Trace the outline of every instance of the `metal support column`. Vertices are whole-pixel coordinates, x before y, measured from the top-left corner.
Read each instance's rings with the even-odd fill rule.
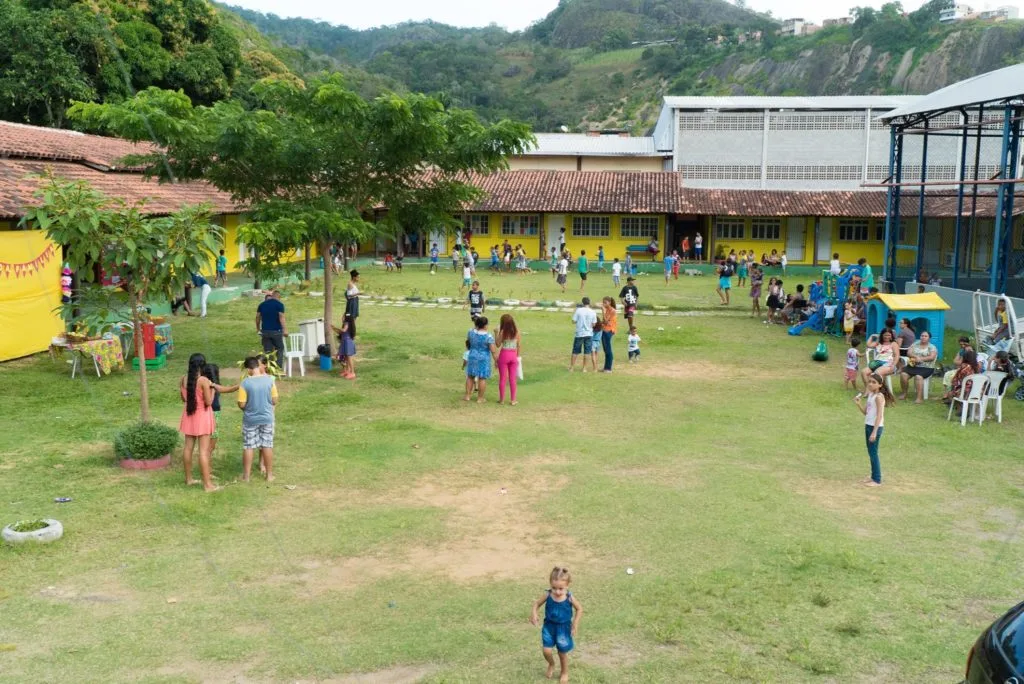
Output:
[[[889,180],[895,184],[889,187],[887,193],[887,211],[884,236],[884,246],[883,269],[884,279],[890,282],[895,282],[896,265],[895,252],[896,234],[900,217],[900,201],[902,174],[903,136],[898,134],[897,125],[893,123],[890,128]]]
[[[952,287],[957,289],[959,276],[961,244],[961,230],[964,199],[964,184],[966,169],[966,160],[968,137],[968,125],[969,116],[966,110],[961,109],[963,128],[959,161],[959,177],[960,183],[957,189],[957,211],[955,223]]]
[[[997,212],[1002,218],[1004,233],[1000,248],[1000,257],[998,265],[999,280],[998,285],[1000,293],[1005,293],[1007,280],[1010,276],[1010,264],[1013,248],[1013,214],[1015,195],[1015,182],[1005,185],[1006,190],[1002,200],[997,208]],[[1006,160],[1006,173],[1011,178],[1016,178],[1019,155],[1019,144],[1021,128],[1020,115],[1021,111],[1013,109],[1012,126]]]
[[[990,275],[989,291],[993,293],[1000,293],[1005,285],[1006,263],[1002,258],[1003,246],[1003,231],[1007,226],[1004,215],[1007,196],[1007,184],[997,186],[997,196],[992,246],[992,254],[989,267]],[[1007,104],[1003,112],[1003,125],[1002,142],[1000,156],[1000,175],[1002,179],[1012,178],[1012,174],[1016,169],[1016,159],[1010,157],[1011,144],[1011,134],[1014,128],[1012,120],[1013,116],[1013,108]],[[1012,221],[1009,228],[1012,233]],[[1010,197],[1012,203],[1012,191]]]
[[[983,125],[985,108],[983,104],[978,108],[978,124],[975,139],[975,150],[974,167],[972,192],[970,218],[966,243],[967,254],[965,259],[967,276],[971,276],[975,260],[973,241],[976,233],[978,188],[978,184],[980,169],[980,160],[984,123]]]
[[[915,263],[914,280],[919,280],[923,267],[924,235],[925,226],[924,217],[926,190],[924,184],[927,179],[927,166],[929,134],[928,135],[929,122],[927,118],[924,123],[924,131],[922,143],[921,173],[920,178],[922,184],[919,194],[917,225],[916,258]]]

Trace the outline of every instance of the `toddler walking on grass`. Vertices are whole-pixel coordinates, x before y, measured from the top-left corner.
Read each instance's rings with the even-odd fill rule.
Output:
[[[568,654],[574,649],[574,640],[583,611],[580,603],[569,590],[572,577],[568,568],[555,566],[549,577],[550,589],[534,602],[530,619],[532,625],[537,626],[539,621],[538,610],[544,605],[544,618],[542,628],[542,653],[547,663],[546,678],[553,678],[555,663],[553,651],[557,650],[560,667],[560,684],[564,684],[569,681],[568,666]]]
[[[635,363],[639,361],[640,357],[640,345],[641,339],[635,326],[631,326],[629,329],[629,333],[627,339],[628,362]]]
[[[857,389],[857,380],[859,368],[859,361],[861,354],[858,350],[862,340],[854,336],[850,341],[850,347],[847,351],[844,378],[844,389]]]

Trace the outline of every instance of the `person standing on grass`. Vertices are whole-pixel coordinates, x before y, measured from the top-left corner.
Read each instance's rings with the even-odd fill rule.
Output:
[[[604,272],[605,255],[604,251],[603,246],[599,246],[598,255],[598,266],[599,272]]]
[[[690,242],[688,236],[684,236],[681,241],[681,257],[683,261],[688,261],[689,259]]]
[[[558,241],[559,243],[559,253],[564,253],[566,250],[566,231],[564,227],[561,227],[559,233]]]
[[[664,263],[664,277],[666,285],[669,283],[673,267],[675,264],[675,257],[673,254],[666,252],[663,259]]]
[[[569,264],[568,259],[565,252],[563,252],[557,266],[556,283],[561,286],[562,293],[564,293],[566,289],[567,275]]]
[[[755,262],[749,265],[750,273],[749,277],[750,283],[750,290],[749,295],[752,300],[752,317],[758,317],[761,315],[760,300],[762,290],[763,278],[763,273],[759,264]]]
[[[719,266],[717,270],[719,278],[719,284],[715,291],[719,294],[721,301],[721,305],[725,306],[729,305],[730,301],[731,278],[733,274],[732,261],[726,260]]]
[[[579,275],[581,282],[580,291],[583,292],[587,278],[589,265],[585,250],[581,250],[577,265]]]
[[[681,258],[677,250],[673,250],[672,276],[674,280],[678,280],[680,268]]]
[[[238,393],[238,406],[243,412],[242,430],[243,450],[243,482],[250,480],[254,451],[259,449],[261,470],[267,482],[273,482],[273,445],[275,426],[274,410],[278,400],[278,393],[274,377],[260,372],[260,360],[256,357],[249,357],[244,361],[244,366],[249,375],[241,381]]]
[[[601,338],[604,357],[604,362],[602,372],[608,373],[612,372],[613,367],[614,355],[612,342],[617,330],[617,314],[615,300],[611,297],[604,297],[602,301],[603,315],[602,338]]]
[[[345,314],[350,316],[354,319],[359,318],[359,299],[360,291],[359,287],[360,275],[357,269],[350,270],[350,280],[346,288],[345,294],[346,298],[346,307]]]
[[[633,363],[638,363],[640,358],[640,343],[642,340],[636,327],[631,325],[629,331],[627,338],[627,344],[628,362]]]
[[[486,300],[485,295],[481,289],[479,281],[474,280],[471,285],[471,289],[468,295],[467,302],[471,319],[474,320],[479,316],[484,314],[486,306]]]
[[[517,384],[521,350],[521,335],[511,314],[503,314],[500,320],[498,334],[495,341],[495,345],[499,351],[497,361],[499,373],[499,404],[504,403],[506,384],[509,388],[510,405],[517,406]]]
[[[553,650],[557,650],[560,667],[560,684],[565,684],[569,681],[568,654],[574,649],[574,641],[583,610],[581,605],[569,590],[572,578],[569,569],[564,567],[554,567],[549,577],[550,589],[534,602],[530,619],[532,625],[537,626],[539,622],[538,610],[543,605],[545,612],[542,630],[542,652],[547,665],[546,678],[553,678],[555,663]]]
[[[435,274],[437,270],[439,257],[439,250],[436,242],[432,244],[429,254],[430,258],[430,264],[429,271],[431,274]]]
[[[218,287],[226,287],[226,277],[227,259],[225,255],[225,249],[220,249],[216,262],[216,272],[215,285]]]
[[[622,264],[620,263],[618,258],[615,258],[612,265],[613,284],[617,287],[620,285],[620,279],[622,271]]]
[[[486,384],[491,375],[491,366],[497,362],[498,352],[494,337],[487,331],[488,319],[484,316],[478,316],[474,322],[474,328],[467,333],[467,338],[469,346],[466,369],[466,380],[464,401],[470,401],[472,391],[477,388],[477,403],[485,403]]]
[[[627,284],[620,290],[619,297],[623,303],[624,311],[624,315],[630,327],[633,327],[635,314],[638,304],[638,290],[634,284],[635,278],[629,275],[626,280]]]
[[[341,328],[331,326],[338,338],[339,345],[338,352],[338,359],[341,366],[340,377],[351,380],[356,378],[354,371],[354,357],[356,353],[355,339],[356,335],[356,321],[348,314],[344,314]]]
[[[286,333],[285,307],[280,300],[280,293],[274,289],[266,297],[264,301],[257,308],[255,323],[257,331],[261,336],[262,347],[265,353],[276,353],[275,362],[280,366],[284,361],[284,337]]]
[[[597,313],[590,308],[590,301],[589,297],[583,297],[572,317],[572,321],[575,325],[575,334],[569,368],[569,372],[573,371],[578,356],[583,353],[582,371],[586,373],[586,362],[589,357],[596,372],[596,365],[592,357],[592,345],[595,325],[597,321]]]
[[[627,251],[626,253],[625,260],[624,270],[627,276],[633,275],[633,267],[631,253]]]
[[[859,410],[865,417],[865,437],[871,468],[871,475],[863,481],[868,486],[881,486],[882,480],[878,449],[883,434],[885,408],[894,404],[894,398],[879,375],[873,373],[867,376],[867,394],[862,405],[862,394],[854,396],[854,402]]]
[[[698,263],[702,261],[703,238],[700,232],[697,232],[694,243],[695,255],[695,259]]]
[[[215,418],[212,407],[215,394],[212,383],[203,374],[206,364],[204,355],[197,353],[189,356],[187,374],[180,379],[179,392],[182,400],[185,404],[179,424],[179,430],[184,436],[183,459],[186,485],[198,484],[192,475],[192,456],[197,443],[199,447],[199,460],[202,482],[205,491],[211,492],[221,488],[213,486],[211,467],[211,439],[216,429]]]

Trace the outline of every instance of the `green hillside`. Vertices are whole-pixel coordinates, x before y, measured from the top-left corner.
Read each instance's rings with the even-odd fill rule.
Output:
[[[1024,21],[938,23],[938,12],[947,0],[935,0],[906,15],[898,3],[856,10],[855,22],[799,37],[777,37],[777,24],[769,17],[720,0],[562,0],[556,9],[520,33],[494,27],[463,29],[432,22],[403,24],[361,31],[307,19],[291,19],[195,0],[9,0],[0,3],[0,72],[0,118],[59,126],[70,100],[117,100],[149,85],[181,89],[199,104],[232,97],[247,102],[249,88],[259,77],[306,78],[324,71],[341,71],[356,90],[369,97],[387,90],[435,93],[452,104],[473,109],[486,120],[512,118],[527,121],[537,130],[615,127],[643,133],[654,123],[664,94],[779,95],[926,93],[970,76],[1024,60]]]

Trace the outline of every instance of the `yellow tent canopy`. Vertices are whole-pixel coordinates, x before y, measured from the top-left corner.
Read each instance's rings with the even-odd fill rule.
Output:
[[[924,293],[899,295],[879,293],[874,295],[870,299],[878,299],[887,307],[893,311],[949,310],[951,308],[936,292],[926,292]]]

